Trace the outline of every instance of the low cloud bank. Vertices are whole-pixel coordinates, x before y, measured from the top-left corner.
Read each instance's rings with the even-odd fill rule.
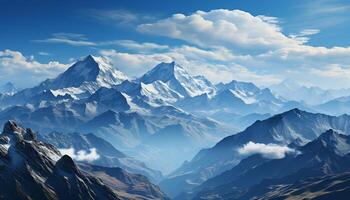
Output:
[[[269,144],[255,143],[251,141],[250,141],[237,150],[240,155],[248,156],[250,155],[257,154],[261,154],[263,157],[271,159],[279,159],[284,158],[287,153],[293,153],[296,151],[295,150],[288,147],[275,144]]]
[[[65,149],[59,149],[62,155],[67,155],[71,157],[73,159],[77,161],[86,161],[90,162],[96,160],[100,158],[100,155],[97,153],[96,148],[91,148],[90,147],[89,152],[82,150],[76,152],[74,148],[69,148]]]

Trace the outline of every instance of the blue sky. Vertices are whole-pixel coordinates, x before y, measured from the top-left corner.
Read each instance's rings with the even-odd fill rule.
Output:
[[[346,1],[312,0],[314,1],[296,0],[291,1],[258,0],[232,1],[228,0],[204,1],[162,1],[158,0],[141,1],[38,1],[2,0],[0,8],[1,25],[0,40],[0,82],[12,81],[21,87],[33,85],[46,78],[55,76],[70,65],[75,60],[88,54],[101,55],[108,57],[119,68],[130,76],[137,76],[151,68],[157,62],[174,60],[185,66],[192,74],[203,74],[213,82],[226,81],[235,79],[253,82],[263,86],[277,83],[287,78],[306,85],[317,85],[324,88],[343,88],[350,82],[350,61],[348,57],[350,52],[349,23],[350,4]]]

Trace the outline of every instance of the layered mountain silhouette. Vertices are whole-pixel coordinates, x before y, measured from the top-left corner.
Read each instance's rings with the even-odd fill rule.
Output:
[[[1,177],[0,181],[2,186],[0,193],[3,199],[118,199],[118,196],[96,178],[87,174],[82,173],[71,158],[66,155],[62,157],[59,151],[53,146],[36,140],[36,136],[31,129],[24,129],[11,120],[5,124],[1,137],[1,149]]]
[[[18,90],[12,82],[8,82],[4,84],[5,85],[0,86],[0,94],[3,95],[11,95],[15,94]]]
[[[249,142],[264,144],[277,144],[286,146],[292,144],[304,144],[313,140],[329,129],[332,129],[345,134],[349,133],[350,123],[350,116],[344,115],[337,117],[320,114],[309,113],[298,109],[294,109],[274,116],[265,120],[256,122],[250,126],[245,130],[241,132],[225,138],[211,148],[202,150],[189,162],[184,163],[181,167],[174,172],[166,179],[162,181],[161,186],[165,192],[170,192],[174,195],[181,193],[182,189],[186,189],[198,186],[206,180],[223,172],[230,169],[241,161],[244,157],[236,150]]]
[[[176,62],[160,63],[140,77],[130,79],[115,67],[108,59],[89,55],[73,64],[64,72],[54,78],[45,80],[36,86],[18,91],[14,90],[0,94],[0,123],[5,123],[9,120],[15,120],[26,126],[38,131],[38,139],[50,143],[59,148],[83,154],[92,151],[98,155],[98,159],[85,160],[72,155],[78,171],[83,171],[78,166],[95,175],[101,174],[104,180],[110,183],[116,183],[120,174],[137,179],[138,189],[145,175],[153,183],[160,183],[160,187],[171,197],[182,198],[212,198],[218,196],[225,198],[254,198],[249,193],[268,197],[276,195],[273,190],[253,191],[254,187],[269,179],[276,181],[288,177],[291,170],[295,173],[309,166],[315,166],[331,173],[307,171],[301,173],[319,176],[346,172],[343,168],[337,166],[338,158],[346,159],[347,142],[341,135],[327,141],[323,133],[331,129],[338,134],[348,134],[350,127],[350,117],[346,115],[348,98],[344,97],[330,100],[344,91],[338,91],[336,95],[329,91],[320,91],[316,88],[309,88],[308,94],[286,98],[277,89],[261,88],[252,83],[234,80],[227,83],[213,84],[203,76],[193,75],[183,66]],[[123,182],[111,188],[112,193],[124,193],[117,198],[139,198],[148,199],[166,198],[155,185],[148,182],[142,192]],[[320,147],[313,147],[315,152],[322,151],[314,157],[305,150],[319,138],[321,144],[327,143],[335,152],[329,152]],[[320,105],[315,105],[314,98],[303,101],[314,93],[318,95],[327,94]],[[264,165],[268,165],[278,173],[266,176]],[[281,161],[297,163],[296,158],[305,160],[299,165],[287,165]],[[293,181],[281,182],[291,188]],[[308,177],[294,174],[306,182]],[[338,115],[315,114],[319,111]],[[278,155],[268,148],[281,150]],[[320,162],[328,159],[335,163]],[[53,159],[53,169],[58,161]],[[141,174],[141,178],[133,174]],[[330,141],[338,140],[334,144]],[[125,192],[122,188],[132,192]],[[118,172],[123,169],[123,173]]]
[[[53,145],[39,141],[35,133],[30,129],[25,129],[20,126],[14,121],[9,121],[4,126],[3,131],[0,136],[0,162],[1,166],[0,175],[0,181],[2,186],[0,189],[1,198],[8,199],[167,199],[167,197],[160,191],[158,187],[149,182],[147,178],[141,175],[137,175],[131,174],[119,168],[113,168],[99,167],[87,164],[78,165],[67,155],[62,156],[59,150]]]
[[[287,187],[297,187],[301,180],[309,181],[310,178],[317,179],[326,175],[333,175],[341,173],[345,173],[349,170],[350,164],[350,136],[343,135],[338,133],[333,130],[328,130],[313,141],[301,147],[297,148],[298,153],[289,155],[282,159],[270,160],[262,159],[255,156],[249,157],[233,168],[216,177],[210,179],[201,185],[196,191],[200,190],[193,199],[203,199],[214,195],[224,199],[250,199],[254,197],[264,196],[267,193],[276,193],[280,190],[270,188]]]
[[[150,168],[144,163],[134,158],[129,156],[122,152],[118,150],[112,145],[104,139],[98,137],[92,133],[88,134],[71,133],[50,132],[50,133],[37,135],[39,139],[48,143],[52,144],[56,147],[60,149],[71,149],[77,152],[81,151],[88,152],[95,148],[99,159],[88,161],[84,160],[83,162],[99,166],[112,167],[119,167],[129,172],[137,174],[141,174],[149,178],[153,182],[158,183],[162,178],[162,173],[159,171]]]

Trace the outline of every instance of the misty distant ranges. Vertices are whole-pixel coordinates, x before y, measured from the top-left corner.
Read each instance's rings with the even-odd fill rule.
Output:
[[[37,139],[54,146],[49,148],[57,158],[47,160],[39,156],[40,160],[49,165],[48,170],[54,169],[51,165],[57,162],[65,168],[67,163],[73,165],[68,158],[63,157],[59,160],[62,152],[70,152],[71,156],[79,165],[73,171],[81,176],[80,169],[92,176],[101,176],[100,171],[104,172],[102,180],[111,180],[105,175],[118,168],[126,171],[121,172],[129,181],[149,186],[147,191],[139,194],[139,190],[127,192],[124,186],[110,190],[122,193],[122,199],[211,199],[283,199],[287,197],[300,198],[308,194],[310,198],[325,197],[340,199],[349,192],[350,184],[345,184],[349,177],[350,161],[350,116],[346,114],[350,112],[350,90],[325,90],[315,87],[300,86],[288,80],[268,88],[260,88],[252,83],[233,80],[228,83],[220,83],[215,85],[204,77],[191,75],[186,69],[175,62],[159,64],[143,75],[135,79],[129,78],[110,63],[108,59],[89,55],[74,64],[55,78],[45,80],[35,87],[18,90],[13,84],[8,83],[0,88],[0,123],[7,123],[7,127],[17,127],[14,121],[37,132]],[[10,140],[3,139],[4,157],[19,157],[9,152]],[[303,191],[303,187],[317,188],[316,192]],[[109,190],[100,186],[90,186],[100,189],[91,193]],[[309,179],[320,181],[329,180],[324,184],[316,184]],[[33,149],[41,151],[35,142],[26,142],[34,146]],[[34,172],[29,170],[27,176],[33,176]],[[17,131],[4,129],[3,133]],[[139,178],[134,174],[140,174],[146,178]],[[32,163],[27,163],[26,167],[33,167]],[[19,128],[24,136],[28,133]],[[0,167],[5,161],[0,159]],[[55,178],[52,184],[58,184]],[[160,184],[160,188],[152,184]],[[81,178],[88,181],[89,177]]]

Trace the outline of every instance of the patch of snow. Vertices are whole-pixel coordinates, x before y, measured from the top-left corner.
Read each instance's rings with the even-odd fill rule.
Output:
[[[257,101],[253,94],[248,92],[248,93],[243,92],[245,91],[235,90],[230,90],[235,96],[241,99],[244,103],[248,104],[252,104],[256,102],[257,102]]]
[[[143,108],[142,108],[133,102],[132,97],[128,95],[125,93],[121,93],[125,98],[127,102],[127,103],[130,107],[130,111],[132,112],[134,111],[138,112],[143,113],[147,112],[147,110]]]
[[[49,157],[50,158],[55,162],[59,160],[61,156],[59,155],[55,152],[48,148],[44,146],[41,146],[41,147],[45,153],[45,155]]]

